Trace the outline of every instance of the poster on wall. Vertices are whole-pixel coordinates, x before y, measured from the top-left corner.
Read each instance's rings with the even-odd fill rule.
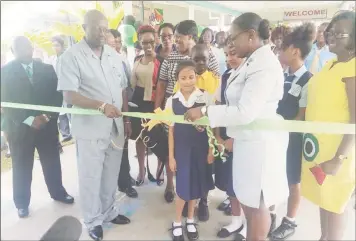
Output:
[[[284,21],[297,20],[305,20],[322,19],[326,19],[327,17],[327,9],[306,9],[302,10],[288,10],[284,11],[283,15],[283,19]]]
[[[163,9],[154,8],[154,10],[153,11],[149,17],[149,24],[152,26],[159,25],[163,23],[164,23],[163,13]]]

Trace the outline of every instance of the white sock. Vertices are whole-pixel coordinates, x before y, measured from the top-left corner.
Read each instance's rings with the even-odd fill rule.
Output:
[[[228,198],[224,200],[223,203],[226,204],[230,204],[230,199]]]
[[[187,228],[188,232],[197,232],[197,231],[194,225],[187,225]],[[194,223],[194,219],[187,219],[187,224],[192,223]]]
[[[295,218],[291,218],[287,216],[284,217],[289,221],[294,223],[295,222]]]
[[[224,228],[230,232],[231,233],[237,230],[241,227],[243,221],[242,220],[241,216],[232,216],[232,220],[230,224],[226,226],[222,227]]]
[[[173,230],[173,235],[176,236],[181,236],[183,233],[182,228],[177,228]],[[182,226],[182,223],[173,222],[173,227]]]

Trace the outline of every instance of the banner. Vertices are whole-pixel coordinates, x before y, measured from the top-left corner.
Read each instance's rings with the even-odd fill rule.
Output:
[[[322,19],[326,19],[327,17],[327,9],[322,9],[318,8],[316,9],[296,10],[290,10],[284,11],[283,18],[283,20],[305,20]]]

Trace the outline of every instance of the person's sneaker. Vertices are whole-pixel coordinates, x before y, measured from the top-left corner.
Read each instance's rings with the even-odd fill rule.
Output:
[[[295,228],[298,226],[294,223],[296,222],[289,221],[287,218],[283,218],[281,225],[270,234],[270,239],[272,240],[276,240],[276,241],[288,239],[290,237],[295,233]]]
[[[272,214],[272,213],[270,214],[271,218],[271,223],[269,232],[268,236],[269,238],[271,234],[276,228],[276,214]]]

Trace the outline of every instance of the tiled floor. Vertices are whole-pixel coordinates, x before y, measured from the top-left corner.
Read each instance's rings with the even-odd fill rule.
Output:
[[[77,172],[75,156],[75,145],[65,147],[65,153],[61,156],[62,162],[63,179],[66,190],[76,198],[76,204],[69,206],[60,204],[51,200],[48,194],[44,181],[41,168],[37,161],[33,172],[32,193],[32,197],[30,209],[30,217],[26,219],[18,219],[12,200],[12,177],[11,172],[4,173],[1,177],[1,240],[39,240],[42,235],[51,225],[56,219],[64,215],[71,215],[81,219],[79,206]],[[125,226],[107,227],[104,236],[104,240],[170,240],[169,228],[174,215],[174,205],[165,203],[163,196],[164,187],[158,187],[154,184],[150,183],[146,180],[146,184],[137,189],[139,193],[139,199],[130,199],[118,193],[118,202],[120,202],[122,212],[131,218],[132,224]],[[320,235],[319,226],[319,217],[318,210],[314,205],[303,199],[300,209],[297,221],[298,225],[297,231],[291,240],[318,240]],[[199,224],[201,240],[217,240],[216,234],[220,226],[229,222],[229,217],[225,216],[214,208],[223,200],[224,194],[216,189],[211,194],[210,203],[211,218],[208,222]],[[350,206],[347,211],[348,215],[347,229],[343,240],[355,240],[355,210]],[[134,157],[134,145],[130,142],[130,160],[132,171],[132,176],[136,178],[137,172],[137,161]],[[279,206],[277,213],[278,213],[280,218],[285,213],[286,205]],[[81,240],[89,240],[87,232],[83,229]],[[155,167],[155,156],[150,156],[152,167]]]

